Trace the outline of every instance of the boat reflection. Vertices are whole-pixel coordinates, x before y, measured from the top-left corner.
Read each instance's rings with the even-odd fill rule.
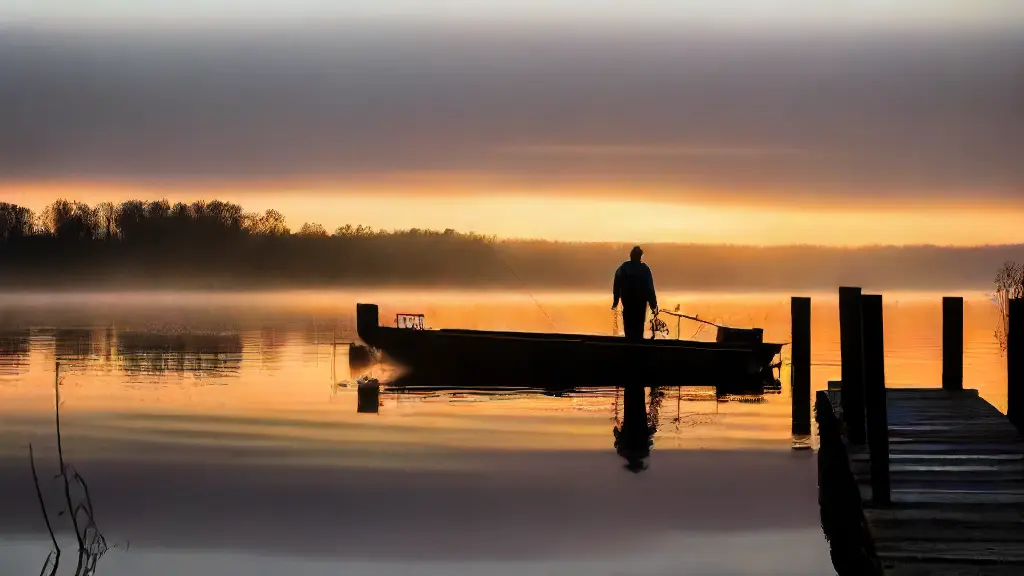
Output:
[[[481,375],[472,379],[454,377],[440,378],[432,374],[422,374],[413,371],[403,373],[383,384],[383,391],[391,393],[410,394],[426,393],[461,392],[483,394],[522,393],[560,397],[581,394],[585,395],[602,394],[612,391],[638,389],[642,391],[649,388],[653,391],[663,391],[671,388],[679,391],[680,399],[693,398],[695,393],[701,398],[706,398],[709,391],[716,400],[721,402],[732,401],[755,403],[764,401],[764,395],[781,394],[781,386],[765,386],[746,393],[736,393],[719,388],[712,383],[703,386],[697,385],[669,386],[640,382],[632,383],[622,386],[583,386],[573,383],[561,383],[547,379],[539,378],[520,383],[514,383],[500,377],[495,377],[491,374]]]
[[[357,413],[371,413],[375,414],[379,413],[380,405],[380,386],[378,380],[371,378],[361,378],[357,383]]]
[[[694,420],[693,416],[716,417],[718,404],[730,402],[753,403],[766,402],[765,394],[778,394],[774,391],[740,395],[723,393],[713,386],[698,387],[678,386],[669,388],[664,386],[647,386],[639,382],[617,387],[543,386],[482,385],[478,383],[462,383],[451,381],[441,383],[413,374],[407,374],[379,387],[380,394],[423,400],[463,400],[470,396],[483,400],[496,398],[540,396],[578,398],[609,398],[613,413],[613,446],[617,454],[625,460],[624,468],[636,474],[648,469],[648,464],[661,419],[666,396],[675,396],[675,414],[669,413],[668,422],[675,425],[677,434],[684,419],[683,402],[692,407],[695,403],[713,404],[713,410],[686,414],[686,421]],[[379,411],[380,405],[374,397],[371,409],[363,409],[363,391],[360,387],[359,412]]]

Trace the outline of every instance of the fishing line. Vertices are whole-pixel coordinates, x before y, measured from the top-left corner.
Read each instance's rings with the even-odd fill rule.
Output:
[[[555,324],[544,308],[534,296],[525,283],[508,263],[494,247],[490,242],[485,242],[492,252],[497,258],[516,279],[520,284],[521,288],[530,298],[542,313],[545,317],[553,329],[557,330]]]

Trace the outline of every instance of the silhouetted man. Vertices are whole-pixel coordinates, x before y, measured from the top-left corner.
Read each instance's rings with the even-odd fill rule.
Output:
[[[630,260],[622,264],[615,272],[613,288],[613,311],[622,300],[623,328],[627,339],[642,341],[646,316],[646,308],[649,306],[653,313],[657,314],[657,303],[652,271],[642,260],[643,250],[638,245],[630,251]]]

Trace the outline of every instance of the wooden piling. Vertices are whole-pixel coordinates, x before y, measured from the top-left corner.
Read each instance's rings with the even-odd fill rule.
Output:
[[[872,500],[875,505],[889,505],[891,501],[889,458],[889,443],[884,364],[883,309],[882,295],[862,295],[864,373],[864,395],[870,463],[870,478],[872,490]]]
[[[866,440],[864,412],[864,368],[861,287],[840,287],[839,291],[842,389],[841,397],[843,418],[849,442],[855,445],[864,445]]]
[[[1011,299],[1008,304],[1007,363],[1007,415],[1010,421],[1019,429],[1024,429],[1024,299]]]
[[[919,574],[996,575],[1024,574],[1024,477],[1020,473],[1024,441],[1024,298],[1008,302],[1007,365],[1008,418],[978,395],[977,390],[962,389],[962,363],[944,374],[961,375],[958,388],[935,387],[885,389],[882,299],[878,296],[864,296],[861,301],[862,392],[866,410],[868,446],[858,445],[837,424],[849,404],[842,395],[857,390],[846,376],[858,367],[848,365],[857,341],[851,341],[851,289],[841,293],[841,333],[844,363],[842,389],[819,393],[815,410],[819,427],[819,499],[823,529],[829,542],[833,564],[839,574],[907,576]],[[945,345],[963,315],[958,299],[944,300],[944,346],[951,360],[963,354],[959,344]],[[899,465],[882,468],[885,455]],[[883,448],[882,439],[893,442]],[[880,485],[885,478],[891,485]]]
[[[811,430],[811,299],[807,297],[791,297],[791,355],[792,435],[797,436],[810,436]]]
[[[942,385],[943,389],[955,391],[963,389],[963,343],[964,301],[962,297],[943,297],[942,306],[943,329],[942,348]]]

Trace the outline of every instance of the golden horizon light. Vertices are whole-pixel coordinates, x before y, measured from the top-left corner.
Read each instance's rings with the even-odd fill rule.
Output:
[[[606,189],[577,189],[559,195],[546,188],[488,188],[483,185],[424,183],[318,186],[300,185],[140,186],[70,182],[66,183],[0,183],[0,200],[20,204],[38,212],[55,199],[64,198],[92,204],[136,198],[146,200],[167,199],[172,202],[217,199],[238,203],[248,211],[262,212],[272,208],[281,212],[295,231],[305,222],[318,222],[330,231],[345,224],[360,224],[379,229],[425,228],[470,231],[506,238],[524,238],[571,242],[661,242],[750,245],[819,245],[828,246],[909,245],[976,246],[1022,242],[1019,225],[1024,210],[1019,207],[935,205],[928,203],[881,206],[804,205],[782,200],[773,205],[741,201],[731,197],[716,202],[709,196],[686,202],[639,194],[617,198]]]

